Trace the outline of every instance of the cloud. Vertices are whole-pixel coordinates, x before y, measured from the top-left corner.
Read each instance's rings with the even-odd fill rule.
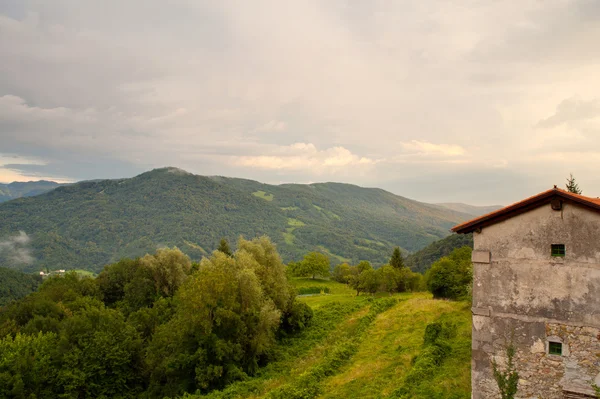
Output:
[[[0,241],[0,257],[4,258],[11,265],[21,265],[23,264],[28,265],[33,263],[35,259],[32,256],[30,248],[28,248],[28,244],[30,243],[31,239],[24,231],[20,231],[18,235],[9,237],[4,241]]]
[[[544,128],[551,128],[559,126],[563,124],[571,124],[575,122],[592,119],[600,118],[600,100],[596,99],[587,101],[576,98],[564,99],[557,107],[554,114],[547,118],[541,120],[537,123],[537,127]]]
[[[252,131],[256,132],[263,133],[277,132],[281,132],[286,130],[287,125],[285,122],[276,120],[272,120],[259,127],[258,127]]]
[[[292,170],[296,171],[309,169],[318,174],[330,173],[335,174],[341,171],[347,172],[349,168],[359,170],[380,162],[380,160],[372,159],[354,154],[344,147],[334,147],[319,151],[313,143],[296,143],[292,145],[274,148],[272,152],[279,155],[238,156],[233,158],[233,162],[241,166],[269,170]]]
[[[532,183],[551,180],[571,172],[567,158],[560,162],[550,153],[575,152],[597,145],[598,117],[593,115],[598,100],[579,100],[597,97],[600,30],[600,8],[595,0],[496,2],[473,2],[467,6],[442,0],[349,2],[345,0],[288,2],[258,0],[253,2],[176,0],[167,6],[156,0],[132,0],[119,3],[91,0],[75,10],[71,0],[55,0],[52,4],[31,0],[0,4],[0,146],[2,153],[37,162],[0,162],[0,179],[28,180],[36,176],[69,180],[131,176],[151,168],[171,164],[197,174],[226,174],[270,182],[336,180],[379,187],[425,199],[432,192],[419,185],[408,185],[414,175],[436,188],[449,179],[449,171],[461,177],[484,170],[489,176],[522,174]],[[577,180],[591,185],[598,180],[593,171],[600,167],[595,157],[582,158]],[[441,196],[485,199],[491,193],[475,183],[454,193],[444,190]],[[509,184],[491,202],[503,202],[498,196],[514,199],[532,192],[513,193]]]
[[[444,144],[436,144],[415,140],[409,142],[401,143],[402,146],[408,153],[412,153],[418,155],[436,155],[451,156],[451,157],[464,155],[466,152],[464,148],[458,145]]]

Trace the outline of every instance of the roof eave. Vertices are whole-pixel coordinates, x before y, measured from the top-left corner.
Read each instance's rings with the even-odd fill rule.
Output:
[[[582,198],[554,189],[556,190],[549,190],[538,195],[491,213],[463,223],[453,227],[451,230],[459,234],[463,234],[470,233],[476,230],[502,221],[517,215],[547,204],[553,199],[557,197],[569,201],[574,202],[595,210],[600,211],[600,204],[586,200]]]

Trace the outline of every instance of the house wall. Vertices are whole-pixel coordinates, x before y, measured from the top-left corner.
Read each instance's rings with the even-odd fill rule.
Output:
[[[493,356],[501,366],[505,360],[506,343],[513,342],[518,349],[515,361],[520,376],[518,398],[563,398],[562,389],[591,394],[591,383],[600,383],[600,214],[573,203],[564,203],[562,211],[554,211],[548,204],[488,227],[474,233],[474,253],[472,386],[474,399],[497,398],[497,385],[492,375],[491,364]],[[547,355],[547,339],[563,342],[563,356]],[[566,256],[562,258],[551,257],[551,244],[566,244]]]

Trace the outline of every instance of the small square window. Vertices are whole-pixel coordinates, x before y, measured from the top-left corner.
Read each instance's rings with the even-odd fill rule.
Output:
[[[554,257],[564,257],[566,252],[564,244],[551,244],[551,255]]]
[[[549,342],[548,351],[548,353],[553,355],[557,355],[561,356],[562,354],[562,343],[558,342]]]

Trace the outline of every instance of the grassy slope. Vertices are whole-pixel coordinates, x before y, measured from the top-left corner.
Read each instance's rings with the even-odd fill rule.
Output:
[[[36,262],[30,265],[11,264],[12,257],[0,252],[0,264],[31,271],[78,268],[98,272],[105,265],[126,257],[142,256],[162,246],[176,246],[196,260],[215,249],[221,237],[228,238],[233,247],[240,235],[250,238],[266,234],[275,242],[285,261],[298,260],[307,252],[318,250],[324,251],[337,261],[351,261],[368,260],[377,265],[387,261],[395,245],[412,252],[448,234],[448,228],[469,216],[404,198],[381,190],[336,183],[272,186],[249,180],[198,176],[173,168],[163,168],[128,179],[83,182],[61,187],[36,197],[22,198],[0,204],[0,240],[23,231],[32,237],[31,245]]]
[[[282,360],[272,363],[257,376],[246,381],[234,384],[224,391],[194,398],[218,399],[231,398],[387,398],[403,384],[403,379],[410,370],[412,359],[420,353],[426,325],[441,318],[453,319],[458,325],[458,335],[451,341],[452,353],[437,370],[413,390],[415,398],[470,398],[470,350],[471,334],[469,305],[465,303],[433,300],[429,294],[421,293],[396,295],[397,304],[368,321],[376,301],[390,300],[386,297],[376,299],[366,296],[356,297],[354,292],[342,284],[324,280],[295,279],[296,287],[328,286],[331,291],[330,295],[304,297],[300,298],[315,310],[315,323],[298,337],[290,339],[280,346]],[[325,375],[313,380],[308,378],[324,371]],[[348,342],[353,350],[347,352],[341,351],[348,348]],[[340,358],[335,357],[341,353],[345,354]]]

